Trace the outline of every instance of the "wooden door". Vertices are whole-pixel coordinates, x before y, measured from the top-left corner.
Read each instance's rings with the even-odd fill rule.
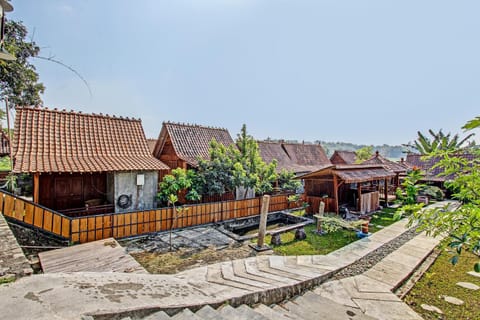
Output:
[[[83,190],[83,178],[80,176],[76,177],[68,176],[63,177],[55,177],[54,190],[55,188],[55,208],[59,210],[84,207]]]

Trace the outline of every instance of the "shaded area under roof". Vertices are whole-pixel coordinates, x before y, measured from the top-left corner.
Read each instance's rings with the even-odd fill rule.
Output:
[[[102,115],[84,114],[80,112],[53,110],[44,108],[18,107],[16,113],[13,147],[14,166],[13,171],[17,173],[24,172],[38,173],[61,172],[97,172],[120,171],[156,170],[169,170],[168,166],[150,154],[140,120]]]

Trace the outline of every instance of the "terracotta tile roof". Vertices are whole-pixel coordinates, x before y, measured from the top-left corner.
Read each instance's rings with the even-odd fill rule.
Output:
[[[333,173],[346,183],[359,183],[368,181],[377,180],[394,177],[396,174],[381,165],[332,165],[311,173],[298,177],[301,179],[314,179],[332,175]]]
[[[331,163],[326,154],[323,148],[320,144],[283,143],[283,147],[287,152],[289,156],[293,162],[299,165],[306,166],[312,166],[321,167],[326,165],[330,165]]]
[[[330,157],[330,161],[335,164],[352,164],[356,163],[357,158],[356,157],[356,153],[353,151],[339,150],[335,150],[334,154]]]
[[[168,122],[164,122],[155,148],[154,155],[158,157],[161,155],[163,147],[168,135],[171,139],[174,150],[178,157],[186,162],[190,165],[196,167],[198,164],[198,158],[209,159],[209,154],[210,142],[214,139],[219,143],[228,146],[235,143],[234,142],[227,129],[221,128],[210,127],[192,124],[184,124]]]
[[[424,155],[409,153],[406,158],[405,162],[411,168],[415,167],[419,168],[424,171],[426,176],[424,180],[431,181],[443,181],[453,179],[454,175],[445,176],[441,175],[444,171],[443,168],[438,167],[432,168],[439,162],[440,158],[434,158],[436,157],[426,159],[422,159]],[[474,159],[476,155],[470,154],[463,154],[458,156],[470,161]]]
[[[397,173],[404,173],[408,170],[406,166],[396,162],[387,159],[380,155],[378,151],[377,151],[375,155],[369,159],[361,163],[364,164],[369,164],[376,165],[374,164],[382,165],[389,170],[394,172]]]
[[[330,162],[326,163],[324,155],[323,149],[320,145],[321,150],[317,150],[319,145],[315,145],[304,148],[294,146],[306,146],[302,144],[288,144],[290,151],[295,152],[307,151],[309,157],[312,157],[312,159],[306,157],[304,158],[298,156],[291,158],[284,143],[280,142],[262,141],[257,141],[259,148],[260,154],[263,160],[268,163],[275,159],[277,160],[277,171],[279,172],[283,169],[297,173],[315,171],[322,167],[326,164],[330,164]],[[317,157],[317,160],[313,157]]]
[[[80,112],[52,110],[41,108],[22,107],[16,109],[16,114],[13,147],[13,153],[15,161],[13,172],[97,172],[143,170],[169,170],[167,166],[150,154],[140,120],[104,115],[84,114]]]
[[[0,128],[1,133],[0,138],[0,157],[7,156],[10,154],[10,145],[9,138],[5,132]]]

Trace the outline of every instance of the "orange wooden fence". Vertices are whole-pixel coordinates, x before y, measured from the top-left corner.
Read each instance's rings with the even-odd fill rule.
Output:
[[[138,211],[123,213],[113,213],[79,217],[70,217],[4,192],[0,190],[0,210],[5,216],[25,223],[66,239],[74,243],[83,243],[112,237],[119,238],[169,230],[173,228],[181,228],[212,223],[260,214],[261,197],[251,199],[217,202],[183,206],[175,219],[172,208],[161,208],[152,210]],[[269,212],[284,210],[289,206],[286,195],[271,196]]]

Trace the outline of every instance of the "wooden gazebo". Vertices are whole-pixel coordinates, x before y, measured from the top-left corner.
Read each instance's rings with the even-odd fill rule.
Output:
[[[369,212],[377,209],[379,205],[380,191],[380,185],[384,185],[383,191],[387,193],[389,180],[396,175],[382,165],[330,165],[319,170],[299,177],[297,178],[304,180],[305,186],[305,194],[310,206],[310,212],[317,212],[320,202],[324,202],[326,211],[339,213],[340,206],[345,206],[361,212]]]

